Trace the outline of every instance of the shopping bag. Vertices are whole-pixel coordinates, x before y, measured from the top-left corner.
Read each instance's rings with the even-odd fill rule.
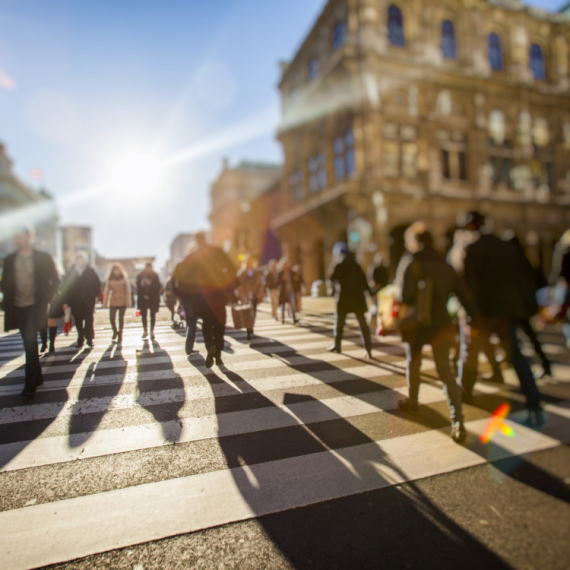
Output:
[[[234,328],[241,329],[252,330],[254,322],[254,316],[253,305],[250,303],[233,303],[232,306],[232,316]]]
[[[68,308],[64,310],[64,325],[63,329],[66,336],[70,336],[69,335],[72,329],[72,321],[71,310],[68,306]]]

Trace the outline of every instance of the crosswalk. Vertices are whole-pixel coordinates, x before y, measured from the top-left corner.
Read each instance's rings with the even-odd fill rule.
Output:
[[[506,385],[479,383],[475,405],[465,407],[468,441],[460,447],[450,440],[447,407],[428,352],[422,366],[425,381],[421,389],[421,402],[429,412],[413,418],[397,411],[397,402],[406,395],[404,350],[396,337],[376,341],[373,361],[365,359],[355,327],[348,327],[342,354],[330,353],[332,318],[326,315],[305,315],[300,326],[273,322],[264,306],[260,312],[254,338],[248,343],[245,332],[229,329],[223,367],[206,368],[202,357],[187,361],[183,338],[166,323],[157,323],[156,342],[142,341],[140,327],[127,328],[122,346],[112,344],[108,328],[97,328],[94,350],[76,351],[70,338],[58,337],[57,353],[42,358],[45,383],[30,402],[19,397],[24,383],[22,345],[17,335],[0,336],[0,557],[3,569],[35,568],[176,535],[198,531],[455,471],[501,459],[570,443],[570,404],[554,397],[547,400],[547,424],[539,431],[523,426],[522,396],[509,372]],[[484,445],[478,440],[496,406],[507,399],[515,410],[508,420],[516,436],[498,433],[491,444]],[[197,348],[204,354],[199,334]]]

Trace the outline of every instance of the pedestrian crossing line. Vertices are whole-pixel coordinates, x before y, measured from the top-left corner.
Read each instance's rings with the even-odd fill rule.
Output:
[[[298,372],[286,376],[269,377],[247,381],[247,385],[240,381],[211,384],[201,375],[195,378],[201,381],[199,385],[188,386],[178,389],[169,389],[157,391],[135,391],[128,394],[121,394],[108,397],[99,397],[78,400],[80,390],[75,391],[75,397],[70,397],[65,401],[50,403],[23,403],[17,406],[0,409],[0,425],[25,421],[34,421],[52,418],[109,411],[113,409],[126,409],[134,407],[145,407],[151,405],[159,405],[177,402],[188,402],[214,397],[220,397],[258,392],[264,394],[274,391],[303,387],[330,385],[340,382],[379,379],[384,376],[388,376],[391,372],[373,367],[355,367],[344,371],[336,370],[323,371],[319,373],[305,374]],[[378,384],[378,390],[385,390],[384,386]]]
[[[508,420],[518,436],[510,438],[498,433],[492,444],[485,446],[476,442],[489,420],[476,420],[465,425],[471,434],[466,446],[455,445],[449,437],[448,430],[436,430],[319,453],[177,478],[8,511],[0,513],[0,553],[5,567],[16,570],[63,562],[97,553],[223,525],[451,472],[487,463],[490,456],[494,461],[556,447],[569,442],[568,408],[549,406],[552,413],[543,434]]]
[[[0,472],[16,470],[139,450],[168,445],[263,431],[299,425],[297,417],[303,417],[303,425],[335,420],[340,416],[345,419],[368,414],[387,412],[397,408],[397,403],[407,391],[406,387],[352,396],[342,396],[298,403],[182,419],[175,421],[137,425],[91,432],[50,437],[0,445]],[[441,389],[426,385],[421,391],[420,404],[425,405],[446,401]],[[491,389],[486,393],[495,393],[499,389]]]

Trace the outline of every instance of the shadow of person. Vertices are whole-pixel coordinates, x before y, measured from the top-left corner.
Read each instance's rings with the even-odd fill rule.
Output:
[[[182,432],[182,425],[179,413],[184,404],[185,388],[181,376],[174,371],[174,365],[167,351],[161,348],[157,341],[150,342],[146,339],[141,350],[137,352],[137,375],[136,384],[138,392],[137,397],[137,404],[147,410],[161,426],[165,440],[175,443],[180,440]],[[152,361],[157,359],[161,359],[159,365]]]
[[[70,361],[65,363],[65,371],[61,372],[47,373],[48,369],[43,367],[44,385],[38,389],[33,399],[28,401],[22,399],[20,394],[0,395],[0,414],[10,410],[14,420],[0,423],[0,440],[3,444],[0,448],[0,468],[4,467],[31,443],[35,439],[39,437],[58,418],[58,412],[64,408],[69,398],[67,388],[74,378],[79,367],[89,355],[89,351],[81,351],[74,354]],[[18,382],[22,382],[22,378],[12,378],[9,373],[2,380],[1,384],[5,386]],[[46,407],[50,409],[47,414],[42,412]],[[52,366],[59,366],[58,362]]]
[[[82,385],[75,404],[72,409],[69,427],[69,446],[73,448],[81,446],[91,438],[110,407],[114,398],[120,391],[127,372],[128,365],[122,354],[122,350],[120,344],[111,344],[103,353],[97,363],[92,362],[85,373]],[[105,384],[96,384],[92,383],[98,372],[97,368],[99,363],[104,361],[113,363],[112,367],[106,366],[103,371],[106,376],[113,376],[113,381]]]
[[[237,427],[235,415],[224,412],[227,405],[220,406],[214,390],[219,437],[218,442],[237,488],[264,532],[294,568],[441,568],[455,565],[470,569],[485,567],[508,568],[506,564],[440,511],[410,482],[404,492],[393,485],[408,479],[379,446],[363,432],[315,398],[285,393],[281,403],[257,392],[258,407],[244,412],[243,425]],[[244,378],[226,368],[219,374],[208,373],[205,377],[212,384],[227,380],[234,388],[233,397],[240,401],[246,388],[249,394],[256,391]],[[263,409],[264,422],[259,422],[259,409]],[[450,562],[449,566],[441,565],[442,556]]]

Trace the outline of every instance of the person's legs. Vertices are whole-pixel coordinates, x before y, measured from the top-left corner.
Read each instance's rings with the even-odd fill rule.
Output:
[[[150,332],[153,339],[154,337],[154,332],[156,321],[156,312],[152,309],[150,309]]]
[[[484,331],[481,338],[481,347],[492,369],[492,376],[490,380],[499,383],[504,383],[502,371],[496,357],[496,352],[495,347],[491,341],[491,335],[488,331]]]
[[[549,375],[551,374],[551,364],[548,358],[544,352],[542,348],[541,344],[537,336],[536,332],[532,326],[531,322],[527,319],[520,322],[520,325],[523,331],[529,339],[533,346],[535,351],[541,362],[544,372],[544,374]]]
[[[94,314],[92,311],[88,311],[85,317],[84,326],[84,330],[85,338],[88,344],[88,345],[92,345],[94,340]]]
[[[74,315],[76,330],[77,328],[77,335],[78,333],[77,341],[77,345],[81,347],[84,343],[85,339],[84,322],[84,318],[82,316]]]
[[[148,314],[147,316],[148,308],[146,307],[140,309],[141,313],[141,317],[143,328],[143,338],[147,337],[148,331]]]
[[[342,340],[344,327],[346,319],[346,312],[337,305],[337,310],[335,315],[334,338],[335,338],[334,347],[336,351],[341,352]]]
[[[406,370],[406,379],[409,391],[408,397],[413,407],[417,407],[419,394],[420,380],[420,371],[422,356],[422,350],[423,344],[416,342],[412,344],[408,342],[404,342],[407,363]]]
[[[35,305],[30,307],[18,308],[16,310],[17,325],[21,335],[25,352],[25,386],[22,395],[33,395],[36,389],[36,386],[42,383],[42,379],[37,340],[38,329],[35,311]]]
[[[118,308],[118,307],[111,306],[109,310],[109,318],[113,333],[113,340],[115,340],[118,335],[118,332],[116,324],[116,316]]]
[[[289,295],[289,302],[291,310],[293,321],[296,322],[296,315],[297,309],[296,298],[296,294],[297,293],[293,292]]]
[[[194,351],[194,347],[196,334],[197,324],[197,318],[194,314],[191,304],[187,301],[182,301],[186,322],[186,330],[185,351],[187,355],[191,355]]]
[[[440,336],[436,337],[432,343],[433,355],[437,372],[443,384],[443,389],[446,396],[450,412],[452,422],[463,422],[461,392],[450,366],[450,351],[452,343],[451,339],[447,338],[443,332]]]
[[[45,326],[40,327],[39,332],[40,338],[42,345],[40,351],[40,352],[44,352],[47,350],[48,346],[48,336],[47,321]]]
[[[122,342],[123,331],[124,327],[124,320],[127,307],[120,307],[118,312],[119,314],[119,323],[118,342]]]
[[[277,289],[270,289],[270,299],[271,301],[272,315],[275,320],[279,319],[278,318],[278,314],[277,312],[279,304],[279,290]]]
[[[55,352],[55,342],[57,335],[57,325],[55,326],[50,326],[49,329],[49,352]]]
[[[479,354],[481,347],[481,340],[486,333],[482,330],[482,325],[479,328],[471,327],[469,335],[462,325],[460,334],[461,340],[461,356],[459,362],[459,375],[461,379],[460,383],[463,393],[463,397],[464,401],[469,401],[472,397],[473,388],[477,379]]]
[[[370,355],[372,350],[371,341],[370,329],[366,321],[365,312],[361,311],[357,313],[356,312],[356,316],[360,325],[362,340],[367,353]]]

